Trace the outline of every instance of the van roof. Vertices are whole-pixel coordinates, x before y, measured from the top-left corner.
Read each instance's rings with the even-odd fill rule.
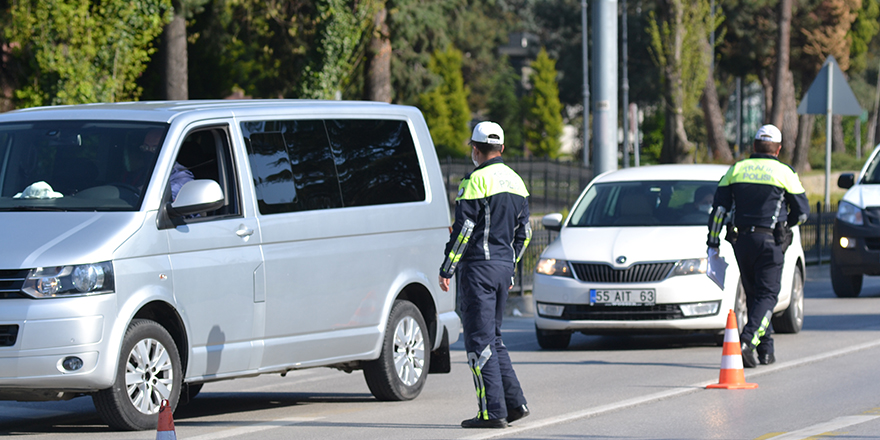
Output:
[[[185,114],[202,113],[210,113],[217,116],[243,114],[261,110],[302,112],[306,110],[330,110],[343,112],[372,113],[383,113],[382,108],[389,112],[396,107],[398,112],[403,108],[412,108],[379,102],[365,101],[296,100],[288,99],[249,99],[247,100],[200,100],[178,101],[144,101],[47,106],[22,109],[0,114],[0,122],[7,122],[40,119],[46,120],[61,119],[120,120],[137,120],[155,122],[170,122],[177,117]]]

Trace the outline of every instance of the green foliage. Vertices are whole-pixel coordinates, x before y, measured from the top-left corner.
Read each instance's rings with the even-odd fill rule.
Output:
[[[333,99],[337,91],[341,92],[350,79],[353,72],[357,55],[363,52],[365,44],[369,42],[368,31],[372,23],[372,19],[378,5],[376,1],[326,0],[316,0],[315,5],[317,10],[316,25],[316,37],[307,55],[308,62],[294,93],[297,98],[326,99]]]
[[[436,148],[441,157],[446,155],[457,156],[468,155],[467,141],[469,137],[469,122],[471,117],[467,99],[469,91],[464,85],[461,71],[462,61],[462,52],[452,46],[443,51],[435,51],[427,68],[439,78],[438,84],[430,91],[420,96],[420,106],[425,116]]]
[[[655,164],[659,163],[663,145],[665,120],[665,112],[656,110],[647,114],[641,128],[644,136],[640,152],[640,164]]]
[[[520,101],[516,94],[516,88],[520,78],[507,62],[506,58],[502,58],[501,62],[503,67],[491,78],[493,86],[489,94],[487,106],[488,110],[488,119],[497,122],[502,126],[505,136],[505,153],[509,155],[521,155],[523,150],[523,118]]]
[[[559,153],[563,123],[561,114],[562,108],[559,98],[559,93],[556,80],[557,74],[554,62],[543,48],[531,66],[533,71],[530,77],[531,89],[525,98],[523,108],[525,119],[524,135],[526,148],[536,157],[543,157],[556,158]]]
[[[13,55],[27,62],[23,86],[14,93],[20,107],[47,105],[136,100],[141,92],[135,81],[143,71],[150,55],[154,52],[153,41],[170,19],[173,12],[170,0],[112,0],[100,2],[88,2],[69,0],[25,0],[11,2],[11,26],[5,30],[7,39],[17,47]]]
[[[871,40],[877,35],[880,30],[880,23],[877,18],[880,17],[880,0],[862,0],[862,8],[858,10],[857,18],[853,24],[849,34],[852,41],[850,48],[850,68],[848,73],[853,74],[862,71],[866,66],[866,58]]]
[[[722,23],[724,16],[717,12],[713,21],[708,0],[695,0],[677,3],[680,10],[680,21],[674,15],[675,11],[670,11],[668,16],[663,16],[659,20],[651,14],[648,31],[651,37],[650,53],[656,65],[665,70],[675,72],[676,84],[669,84],[670,74],[662,76],[663,87],[680,88],[683,92],[681,106],[683,113],[686,118],[699,111],[697,105],[702,94],[708,72],[710,61],[709,55],[703,48],[708,35]]]

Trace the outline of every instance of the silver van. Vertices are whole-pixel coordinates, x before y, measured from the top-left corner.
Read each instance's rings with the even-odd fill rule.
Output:
[[[248,100],[98,104],[35,108],[0,115],[0,400],[43,401],[90,395],[104,421],[118,430],[155,429],[159,407],[166,398],[172,407],[195,396],[205,382],[322,366],[363,371],[370,390],[379,400],[410,400],[419,394],[429,373],[450,372],[449,344],[457,340],[461,324],[455,312],[455,291],[441,292],[435,281],[449,229],[449,209],[436,153],[422,114],[413,107],[363,102]]]

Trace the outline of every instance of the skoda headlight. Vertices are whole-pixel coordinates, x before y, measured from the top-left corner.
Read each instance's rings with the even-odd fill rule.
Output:
[[[854,205],[845,201],[841,201],[839,204],[836,216],[841,221],[856,225],[863,225],[863,217],[862,210]]]
[[[22,292],[35,298],[66,297],[110,293],[114,292],[115,287],[112,264],[108,262],[70,266],[42,267],[30,270],[22,288]]]
[[[567,261],[548,258],[543,258],[538,261],[536,268],[536,272],[540,274],[546,275],[566,277],[572,278],[572,274]]]
[[[708,258],[699,258],[697,259],[692,259],[680,260],[675,266],[673,270],[672,276],[696,274],[705,274],[708,266]]]

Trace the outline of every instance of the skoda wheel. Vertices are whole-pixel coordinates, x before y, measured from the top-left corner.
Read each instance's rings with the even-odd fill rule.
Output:
[[[419,395],[425,383],[430,364],[430,351],[425,322],[419,310],[410,301],[398,300],[393,305],[387,324],[380,357],[365,364],[364,374],[368,387],[376,398],[383,401],[400,401],[413,399]]]
[[[791,291],[790,303],[787,309],[780,315],[772,318],[772,325],[774,330],[780,333],[797,333],[802,329],[804,318],[804,278],[800,269],[796,268],[793,277]]]
[[[540,347],[544,349],[553,350],[563,350],[567,348],[571,340],[572,333],[567,331],[561,331],[543,330],[536,327],[536,336]]]
[[[168,332],[159,324],[150,320],[136,319],[129,325],[122,344],[115,382],[112,387],[93,394],[93,401],[98,412],[104,421],[114,429],[123,430],[140,430],[155,429],[158,422],[158,412],[162,401],[168,399],[172,410],[177,407],[182,381],[182,370],[180,357],[174,341]]]
[[[850,298],[857,297],[860,293],[863,281],[863,274],[849,275],[845,275],[841,269],[836,265],[833,258],[832,259],[830,265],[830,273],[833,290],[836,296],[843,298]]]

